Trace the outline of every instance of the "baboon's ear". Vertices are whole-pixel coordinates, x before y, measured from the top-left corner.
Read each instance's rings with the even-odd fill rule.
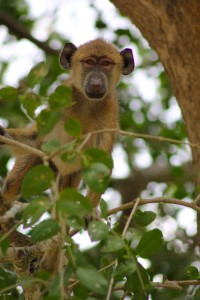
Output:
[[[126,48],[120,52],[121,57],[122,56],[124,64],[123,67],[122,74],[127,75],[131,73],[134,69],[135,66],[134,61],[133,53],[131,49],[130,48]]]
[[[60,58],[60,62],[61,66],[65,69],[70,69],[71,65],[71,59],[73,55],[77,48],[76,47],[73,43],[66,43],[64,46],[63,50],[61,51]]]

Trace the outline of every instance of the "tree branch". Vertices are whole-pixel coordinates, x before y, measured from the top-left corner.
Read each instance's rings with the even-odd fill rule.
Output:
[[[150,282],[152,286],[156,287],[157,288],[163,288],[172,289],[180,291],[184,288],[182,287],[192,286],[196,286],[200,285],[200,280],[189,280],[171,281],[167,280],[161,283],[159,282]],[[124,286],[119,286],[114,288],[113,287],[113,291],[124,290]]]
[[[185,123],[188,135],[188,139],[192,142],[198,142],[200,139],[200,132],[197,125],[199,123],[200,101],[199,77],[200,55],[200,20],[199,16],[200,12],[199,0],[168,1],[166,0],[159,1],[151,0],[129,0],[125,1],[117,0],[110,0],[121,12],[131,19],[134,24],[138,27],[151,46],[157,53],[164,66],[174,92],[181,109]],[[200,153],[197,148],[192,148],[193,162],[196,175],[195,180],[198,186],[200,183]],[[199,232],[198,237],[200,237],[200,217],[198,213],[198,228]],[[158,1],[157,9],[154,8]],[[200,246],[200,238],[198,243]]]
[[[185,201],[174,198],[156,197],[157,198],[148,199],[144,199],[140,198],[140,201],[138,205],[139,206],[147,204],[158,203],[168,203],[183,206],[188,207],[200,213],[200,207],[199,207],[193,203],[195,202],[190,203]],[[110,215],[115,214],[118,212],[124,211],[130,209],[134,206],[136,201],[138,198],[128,203],[122,205],[116,208],[109,210],[108,213]]]
[[[12,33],[20,38],[24,38],[27,39],[36,45],[43,50],[48,54],[53,55],[58,55],[59,51],[56,50],[52,48],[45,42],[40,41],[33,37],[27,29],[21,24],[12,17],[6,13],[2,11],[0,11],[0,24],[2,24],[8,27],[8,28]]]
[[[167,138],[167,137],[141,133],[126,131],[118,129],[112,128],[106,128],[102,129],[90,132],[84,135],[83,134],[83,139],[87,139],[92,137],[94,135],[100,133],[108,132],[112,132],[122,136],[125,136],[135,138],[140,138],[150,140],[155,140],[161,142],[166,142],[174,144],[183,145],[189,146],[189,147],[193,148],[200,149],[200,143],[193,143],[181,140],[171,138]]]
[[[126,239],[125,238],[128,228],[129,227],[134,214],[139,204],[140,200],[138,197],[135,202],[131,212],[129,216],[123,231],[122,234],[122,239]],[[113,289],[114,281],[114,274],[118,265],[118,259],[116,259],[112,265],[113,269],[109,283],[108,291],[107,293],[106,300],[110,300],[111,298],[111,293]],[[144,284],[139,272],[138,276],[142,287],[144,287]]]
[[[43,160],[47,159],[46,158],[46,154],[40,150],[36,148],[30,146],[26,144],[15,140],[11,138],[10,138],[0,135],[0,142],[9,146],[14,146],[19,148],[39,157]]]
[[[152,282],[152,286],[153,285],[158,288],[169,288],[177,290],[182,290],[183,287],[191,285],[197,286],[195,285],[200,285],[200,280],[188,280],[172,281],[167,280],[162,283],[156,282]]]

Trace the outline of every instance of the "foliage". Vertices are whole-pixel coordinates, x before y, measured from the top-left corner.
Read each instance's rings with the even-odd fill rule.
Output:
[[[27,204],[23,211],[16,216],[27,230],[33,243],[45,242],[60,233],[64,241],[64,249],[68,262],[62,273],[52,276],[45,272],[37,272],[28,278],[17,278],[11,264],[3,264],[0,270],[0,294],[3,299],[24,299],[17,287],[21,285],[25,287],[33,282],[40,282],[45,300],[60,299],[63,287],[60,283],[69,287],[73,293],[73,300],[86,300],[105,299],[111,287],[110,299],[123,299],[124,295],[131,299],[185,299],[189,293],[193,293],[195,299],[199,298],[199,289],[186,288],[182,291],[174,289],[157,289],[154,282],[161,277],[171,280],[193,279],[199,280],[199,269],[195,266],[197,253],[195,251],[194,234],[189,234],[185,228],[174,221],[180,217],[180,208],[160,204],[136,210],[132,217],[129,213],[110,219],[106,202],[102,199],[100,207],[104,221],[94,220],[89,223],[88,231],[91,241],[95,241],[95,245],[85,251],[81,250],[73,238],[68,236],[63,228],[69,227],[73,230],[83,232],[85,228],[84,216],[88,217],[92,212],[90,201],[83,193],[86,183],[94,192],[103,193],[109,185],[110,190],[121,193],[123,202],[125,193],[118,185],[116,178],[110,178],[110,173],[113,166],[112,158],[102,150],[92,149],[82,151],[78,148],[85,139],[80,123],[75,119],[69,119],[65,125],[65,130],[74,138],[74,142],[63,149],[57,141],[52,141],[43,145],[42,150],[48,156],[60,151],[63,161],[69,163],[80,154],[83,162],[83,174],[84,184],[80,190],[66,189],[59,194],[55,189],[56,178],[47,160],[44,165],[36,166],[28,172],[23,181],[21,201]],[[126,43],[134,46],[141,60],[137,63],[136,78],[145,69],[145,79],[153,78],[156,88],[155,100],[143,94],[140,86],[133,83],[128,79],[121,82],[118,88],[121,110],[120,125],[123,130],[163,136],[181,140],[186,139],[184,123],[181,117],[170,120],[169,116],[177,107],[163,69],[158,59],[135,28],[115,28],[113,32],[113,43],[120,48]],[[62,73],[57,57],[47,55],[46,62],[42,61],[36,64],[27,76],[20,81],[17,87],[5,86],[0,89],[0,119],[10,127],[21,127],[32,119],[36,120],[41,135],[49,133],[58,120],[62,109],[71,105],[71,90],[61,81]],[[124,150],[124,156],[130,175],[139,170],[144,175],[141,155],[144,151],[150,158],[151,166],[164,166],[169,169],[170,181],[160,174],[160,180],[152,178],[135,196],[147,197],[164,196],[192,199],[194,195],[194,189],[191,178],[185,176],[182,165],[189,156],[185,146],[136,138],[120,137],[118,143],[119,148]],[[0,1],[0,8],[21,22],[30,31],[38,21],[30,17],[28,4],[24,1],[18,0],[14,7],[10,2]],[[101,13],[93,4],[96,14],[96,28],[100,31],[112,31]],[[8,171],[9,154],[2,147],[0,155],[0,174],[4,177]],[[62,36],[51,31],[48,38],[49,43],[55,39],[60,43],[64,43]],[[3,252],[8,248],[8,240],[2,234],[0,245]],[[3,62],[0,72],[0,78],[4,78],[9,62]],[[183,159],[175,163],[176,154],[183,154]],[[12,39],[10,33],[6,42],[10,43]],[[134,179],[138,185],[141,178]],[[116,194],[112,193],[111,197],[113,201]],[[164,230],[168,226],[168,234]],[[130,220],[130,225],[124,230]],[[173,224],[173,230],[169,227]]]

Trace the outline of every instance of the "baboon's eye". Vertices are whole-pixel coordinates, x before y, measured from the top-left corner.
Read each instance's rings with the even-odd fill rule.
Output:
[[[113,66],[113,62],[107,59],[103,59],[102,61],[101,59],[101,64],[102,66],[107,68],[111,67],[112,64]]]
[[[90,67],[95,65],[96,63],[97,62],[93,59],[89,58],[87,59],[86,59],[83,61],[86,67]]]

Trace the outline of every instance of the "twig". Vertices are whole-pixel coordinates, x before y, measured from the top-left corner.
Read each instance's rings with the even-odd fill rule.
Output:
[[[63,146],[59,149],[55,151],[48,155],[48,160],[50,160],[56,156],[64,151],[66,147],[69,147],[71,145],[72,146],[76,144],[76,139],[73,140]]]
[[[106,128],[108,129],[103,129],[90,132],[82,136],[81,140],[82,140],[81,144],[76,148],[81,151],[87,141],[94,135],[99,134],[97,133],[109,132],[118,133],[119,135],[146,139],[155,140],[173,143],[176,144],[185,145],[189,146],[193,148],[200,148],[200,144],[187,142],[174,139],[146,134],[137,133],[120,130],[112,128]],[[2,142],[8,145],[14,146],[18,146],[20,148],[40,157],[44,160],[49,160],[60,153],[64,150],[66,146],[72,145],[76,143],[76,140],[72,140],[72,141],[64,145],[61,149],[57,150],[51,154],[49,155],[48,155],[40,150],[15,140],[7,138],[3,136],[0,136],[0,142]]]
[[[79,151],[82,150],[86,143],[88,142],[92,135],[92,133],[89,133],[83,136],[83,138],[84,138],[81,144],[79,145],[78,149]]]
[[[196,206],[194,203],[190,203],[185,201],[174,198],[156,197],[157,198],[147,199],[140,199],[140,203],[138,204],[139,206],[147,204],[156,203],[168,203],[183,206],[188,207],[197,211],[198,212],[200,212],[200,207]],[[116,214],[117,212],[124,211],[130,209],[134,206],[136,200],[134,200],[130,202],[122,205],[113,209],[111,209],[108,211],[108,215]]]
[[[7,286],[4,288],[0,290],[1,295],[2,295],[7,292],[11,290],[12,289],[16,288],[17,287],[17,283],[12,285]]]
[[[139,205],[140,200],[138,197],[135,202],[131,212],[124,228],[122,235],[122,239],[124,239],[134,214],[136,210],[138,205]],[[106,299],[107,300],[109,300],[111,298],[111,294],[113,289],[114,281],[114,273],[118,265],[118,261],[117,259],[112,263],[113,267],[113,271],[110,280],[107,294]],[[144,284],[142,278],[140,274],[138,274],[138,275],[142,288],[145,289]]]
[[[149,199],[145,199],[139,198],[140,200],[138,204],[138,206],[141,206],[146,204],[159,203],[168,203],[176,205],[178,205],[190,208],[200,213],[200,207],[196,206],[194,202],[190,203],[185,201],[174,198],[157,197],[155,198]],[[135,204],[137,200],[137,199],[134,200],[129,202],[125,204],[119,206],[108,211],[108,215],[112,215],[117,213],[120,212],[131,209]],[[78,233],[79,231],[75,229],[70,231],[70,235],[71,237]]]
[[[64,248],[66,235],[66,225],[63,219],[63,218],[60,213],[58,217],[59,224],[61,229],[60,236],[60,250],[58,254],[59,255],[58,262],[58,272],[60,276],[59,281],[60,296],[60,300],[64,300],[65,298],[64,278],[64,265],[66,261],[65,250]]]
[[[139,133],[131,132],[120,130],[119,129],[119,134],[123,136],[127,136],[131,137],[147,139],[152,140],[156,140],[162,142],[167,142],[175,144],[191,146],[189,147],[194,148],[200,148],[200,144],[196,143],[187,142],[185,141],[181,141],[176,139],[163,137],[164,136],[157,136],[149,134],[145,134]]]
[[[51,212],[52,218],[56,218],[57,217],[60,227],[59,242],[58,247],[60,248],[58,254],[58,264],[57,268],[54,268],[53,272],[58,272],[60,276],[59,279],[60,299],[60,300],[64,300],[65,298],[64,278],[64,265],[66,261],[65,251],[64,249],[66,234],[66,225],[61,214],[62,213],[58,213],[58,216],[56,216],[56,209],[55,204],[59,197],[59,193],[58,186],[56,183],[56,181],[52,181],[52,200],[54,204],[52,207]]]
[[[91,137],[99,133],[110,132],[118,134],[118,135],[132,137],[137,138],[141,138],[151,140],[156,140],[160,142],[165,142],[182,145],[186,145],[191,147],[192,148],[200,148],[200,144],[198,143],[193,143],[179,140],[171,138],[169,138],[161,136],[155,136],[155,135],[139,133],[126,131],[120,130],[116,128],[104,128],[106,129],[101,129],[94,131],[88,133],[82,136],[83,139],[85,139],[88,134]]]
[[[135,212],[141,201],[141,200],[142,199],[138,198],[133,202],[135,202],[132,210],[129,216],[124,229],[122,234],[122,238],[124,239],[126,235],[127,231],[132,219]],[[140,272],[139,268],[137,266],[136,270],[138,277],[140,283],[143,291],[145,292],[145,287],[143,279]],[[137,261],[135,257],[132,258],[135,260],[136,265],[137,265]]]
[[[152,286],[153,285],[158,288],[169,288],[177,290],[182,290],[183,287],[191,285],[197,286],[195,285],[200,285],[200,280],[188,280],[172,281],[167,280],[162,283],[156,282],[152,282]]]
[[[161,136],[157,136],[148,134],[137,133],[125,131],[113,128],[106,128],[104,129],[96,130],[83,135],[80,140],[81,140],[81,143],[77,146],[77,150],[79,151],[83,149],[85,145],[92,136],[97,134],[106,132],[115,133],[122,136],[126,136],[130,137],[147,139],[152,140],[156,140],[162,142],[167,142],[182,145],[186,145],[191,147],[192,148],[200,148],[200,144],[187,142]],[[70,142],[66,144],[58,150],[52,153],[48,156],[48,160],[50,160],[57,155],[63,152],[63,150],[71,145],[76,145],[77,141],[76,139],[75,139]]]
[[[60,300],[64,300],[65,296],[64,281],[64,266],[66,259],[64,247],[64,245],[66,234],[66,226],[61,216],[59,218],[59,224],[61,227],[61,243],[60,247],[61,247],[59,254],[58,273],[59,271],[60,277],[59,281],[60,293]]]
[[[109,284],[108,290],[106,298],[106,300],[109,300],[111,296],[111,294],[113,287],[114,282],[114,278],[113,274],[112,274]],[[118,265],[118,263],[117,258],[115,263],[113,273],[115,271]]]
[[[192,286],[196,286],[200,285],[200,280],[189,280],[171,281],[167,280],[161,283],[159,282],[150,282],[150,284],[156,288],[164,288],[178,290],[180,291],[184,288],[182,287]],[[120,286],[116,286],[114,289],[113,287],[113,291],[117,291],[124,290],[124,285]]]
[[[7,145],[14,146],[15,146],[24,150],[31,153],[31,154],[41,157],[42,160],[46,160],[47,159],[47,155],[45,153],[38,149],[30,146],[21,142],[15,140],[10,138],[5,137],[0,135],[0,142],[1,142]]]
[[[85,145],[91,137],[100,133],[108,132],[113,133],[115,133],[122,136],[125,136],[137,138],[141,138],[151,140],[156,140],[160,142],[166,142],[181,145],[186,145],[192,148],[200,148],[200,144],[196,143],[192,143],[175,139],[163,137],[164,136],[158,136],[147,134],[138,133],[125,131],[113,128],[106,128],[104,129],[96,130],[83,135],[81,138],[81,143],[78,147],[77,145],[77,150],[79,151],[83,149]],[[57,150],[48,156],[49,160],[63,151],[65,147],[78,143],[75,139],[70,142],[69,143],[64,145],[61,149]]]
[[[141,199],[139,198],[137,198],[134,202],[133,208],[130,215],[129,216],[123,231],[122,234],[122,238],[124,239],[126,235],[127,231],[132,219],[135,212],[137,208],[140,203]]]

